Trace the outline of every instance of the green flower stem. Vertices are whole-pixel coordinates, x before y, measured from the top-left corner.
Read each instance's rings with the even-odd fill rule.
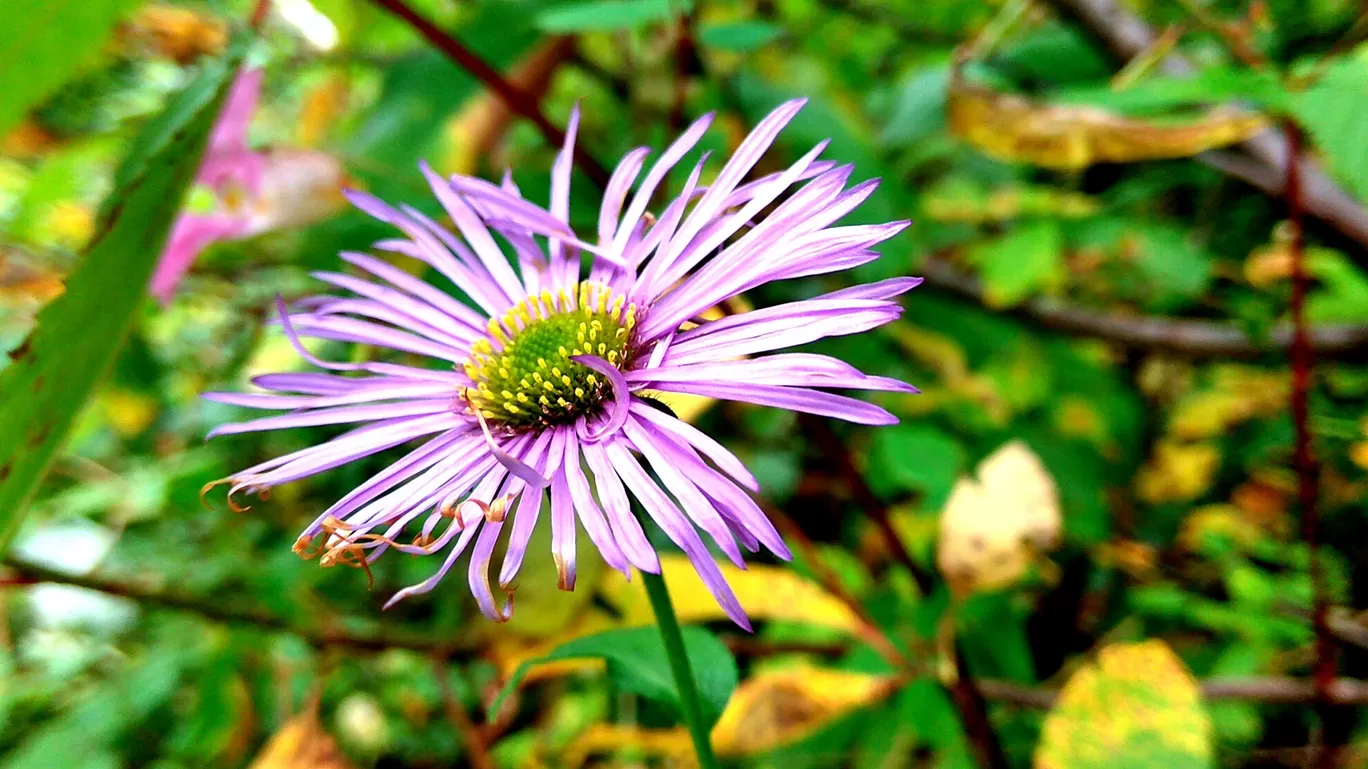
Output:
[[[679,693],[684,719],[688,727],[701,769],[717,769],[719,765],[711,747],[709,729],[705,721],[699,693],[685,649],[680,627],[666,585],[661,575],[642,572],[643,581],[653,609]]]

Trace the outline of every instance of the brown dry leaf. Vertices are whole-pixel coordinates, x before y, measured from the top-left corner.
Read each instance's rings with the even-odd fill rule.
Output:
[[[1221,462],[1221,455],[1218,446],[1205,443],[1187,443],[1162,438],[1155,446],[1155,453],[1147,463],[1140,469],[1135,482],[1137,493],[1141,499],[1149,503],[1178,502],[1189,501],[1200,496],[1210,488]]]
[[[63,292],[64,286],[61,275],[38,264],[36,260],[30,259],[17,249],[0,248],[0,306],[6,309],[33,312]]]
[[[718,755],[731,757],[757,754],[799,741],[852,711],[883,699],[896,689],[893,676],[887,676],[803,666],[795,668],[761,672],[744,681],[735,691],[711,734],[711,741]]]
[[[315,708],[311,707],[293,717],[274,734],[253,761],[248,769],[355,769],[353,765],[338,748],[336,742],[320,725]]]
[[[63,140],[32,119],[28,117],[0,140],[0,155],[19,160],[27,160],[42,157],[62,144]]]
[[[1134,579],[1143,580],[1153,576],[1156,572],[1157,564],[1157,554],[1154,546],[1134,540],[1123,539],[1104,543],[1098,547],[1095,556],[1100,564],[1123,571]]]
[[[1040,552],[1053,548],[1059,540],[1062,521],[1056,482],[1037,455],[1024,442],[1012,440],[981,461],[976,471],[977,479],[964,477],[957,482],[941,516],[936,564],[955,592],[960,594],[1003,587],[1020,579]]]
[[[784,620],[856,633],[863,627],[858,618],[846,604],[816,584],[785,568],[756,565],[743,570],[720,560],[718,566],[752,619]],[[687,558],[682,555],[661,555],[660,560],[664,577],[681,623],[697,623],[725,619],[725,615]],[[619,572],[607,571],[599,587],[602,596],[620,612],[626,625],[640,625],[654,623],[654,616],[639,575],[635,573],[630,584]]]
[[[1113,644],[1100,650],[1096,663],[1089,663],[1072,675],[1061,691],[1056,704],[1046,718],[1034,757],[1034,769],[1125,769],[1129,767],[1163,767],[1167,769],[1209,769],[1213,764],[1212,728],[1208,715],[1202,705],[1198,683],[1164,641],[1154,639],[1138,643]]]
[[[968,83],[956,72],[949,87],[947,109],[951,133],[993,157],[1055,169],[1076,170],[1100,163],[1122,163],[1157,159],[1189,157],[1205,151],[1243,141],[1264,130],[1269,123],[1262,115],[1230,110],[1218,110],[1184,124],[1166,125],[1123,117],[1094,107],[1047,104]]]
[[[480,169],[481,162],[499,142],[514,116],[505,101],[496,94],[485,91],[472,100],[447,123],[444,130],[446,153],[436,164],[440,171],[450,174],[474,174]],[[516,64],[508,76],[509,83],[538,100],[547,90],[556,71],[574,50],[573,37],[554,37],[543,43]]]
[[[121,27],[118,38],[121,43],[131,48],[170,58],[181,64],[187,64],[204,55],[216,55],[222,52],[227,42],[227,26],[222,20],[192,9],[168,5],[154,4],[143,8],[127,23]]]

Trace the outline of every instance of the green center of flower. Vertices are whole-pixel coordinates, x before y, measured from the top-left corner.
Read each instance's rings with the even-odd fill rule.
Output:
[[[486,419],[514,428],[570,423],[582,415],[592,414],[613,394],[606,378],[570,358],[581,355],[594,355],[619,368],[627,361],[637,308],[600,283],[579,283],[573,291],[562,290],[557,294],[546,291],[523,300],[502,317],[489,320],[489,337],[476,342],[463,369],[475,385],[465,395],[472,408],[478,408]]]

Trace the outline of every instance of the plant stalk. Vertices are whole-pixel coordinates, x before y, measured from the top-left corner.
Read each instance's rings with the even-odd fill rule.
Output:
[[[700,769],[718,769],[719,765],[712,749],[708,727],[705,721],[701,700],[684,644],[681,629],[670,598],[667,587],[661,575],[641,572],[643,579],[662,637],[672,672],[676,682],[684,718],[694,746]]]

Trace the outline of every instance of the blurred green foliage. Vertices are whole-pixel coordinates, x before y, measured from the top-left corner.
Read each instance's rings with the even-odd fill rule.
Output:
[[[970,767],[984,755],[948,682],[951,650],[985,686],[990,724],[1011,766],[1094,766],[1041,749],[1043,733],[1097,733],[1125,752],[1132,732],[1088,719],[1147,712],[1123,693],[1049,712],[1038,699],[1085,670],[1077,690],[1129,691],[1090,659],[1107,646],[1161,641],[1196,680],[1306,678],[1314,662],[1312,550],[1301,540],[1286,354],[1274,349],[1224,361],[1222,351],[1183,356],[1134,341],[1133,325],[1171,319],[1186,333],[1266,332],[1287,320],[1291,267],[1285,203],[1188,154],[1060,171],[990,156],[952,131],[953,54],[1013,5],[986,0],[556,0],[414,0],[413,6],[506,73],[546,53],[551,35],[574,34],[535,89],[553,123],[581,104],[583,145],[605,163],[642,144],[661,147],[687,118],[715,110],[721,117],[700,148],[723,157],[774,104],[798,94],[811,99],[763,165],[771,171],[826,138],[831,156],[884,183],[851,221],[913,220],[913,227],[857,272],[766,286],[746,297],[756,307],[923,269],[932,280],[906,297],[904,319],[876,333],[812,344],[867,371],[916,383],[921,394],[880,398],[903,424],[877,431],[833,425],[835,445],[792,414],[718,403],[696,421],[748,463],[772,503],[819,544],[820,564],[800,552],[794,571],[852,595],[877,628],[870,637],[786,606],[756,606],[753,638],[712,614],[688,630],[714,679],[713,705],[771,672],[805,664],[865,678],[874,694],[845,710],[816,688],[766,691],[732,714],[752,740],[734,763],[760,767]],[[339,269],[338,250],[362,250],[391,231],[355,211],[206,250],[169,306],[132,305],[174,205],[183,202],[176,183],[196,157],[177,128],[201,124],[206,83],[253,9],[247,0],[179,0],[169,5],[93,1],[28,35],[41,3],[0,3],[0,63],[0,345],[7,386],[24,381],[22,346],[43,306],[68,319],[34,336],[61,403],[1,388],[0,455],[43,459],[13,439],[21,422],[72,430],[28,509],[2,485],[0,517],[23,525],[0,579],[0,767],[194,767],[289,766],[262,750],[272,735],[316,748],[331,738],[352,766],[687,766],[688,754],[651,628],[629,627],[587,564],[573,599],[557,592],[552,559],[530,555],[509,626],[481,618],[460,580],[381,612],[390,594],[431,574],[431,559],[386,557],[367,575],[302,561],[290,551],[300,526],[394,457],[380,455],[289,485],[242,513],[200,499],[205,483],[335,434],[330,428],[202,439],[238,411],[196,397],[300,362],[269,319],[272,298],[318,291],[309,271]],[[1295,122],[1351,208],[1368,203],[1368,64],[1361,7],[1349,0],[1124,4],[1154,29],[1183,28],[1174,48],[1196,67],[1189,77],[1132,64],[1121,88],[1105,41],[1050,2],[1036,2],[961,74],[993,99],[1029,99],[1031,119],[988,124],[1004,140],[1027,140],[1042,122],[1091,147],[1103,133],[1152,151],[1153,128],[1207,130],[1236,106]],[[306,147],[336,156],[355,185],[438,216],[416,163],[498,179],[506,168],[527,196],[543,202],[554,148],[400,21],[365,0],[278,0],[249,59],[267,68],[263,104],[250,129],[253,147]],[[1344,677],[1368,678],[1361,610],[1367,605],[1368,373],[1358,349],[1319,358],[1310,406],[1320,494],[1320,564]],[[961,480],[1012,439],[1029,446],[1057,493],[1058,543],[1002,588],[951,594],[935,558],[953,532],[939,526]],[[1348,707],[1319,727],[1309,704],[1244,697],[1180,702],[1196,720],[1128,756],[1183,754],[1184,766],[1303,765],[1307,746],[1329,739],[1362,763],[1368,725]],[[1310,212],[1308,315],[1315,324],[1368,325],[1365,235]],[[537,668],[492,712],[495,697],[525,660],[607,656],[610,665]],[[577,172],[570,216],[581,233],[594,231],[598,190]],[[993,532],[1015,537],[1014,480],[994,491]],[[886,507],[892,529],[930,583],[925,591],[870,516]],[[1110,322],[1071,336],[1050,329],[1057,308]],[[105,232],[104,212],[138,209],[137,232]],[[1255,70],[1231,50],[1232,35],[1265,59]],[[145,200],[125,185],[142,170],[154,178]],[[104,360],[116,352],[111,374],[87,397]],[[910,663],[896,670],[882,636]],[[321,731],[294,719],[317,712]],[[336,347],[334,359],[373,354]]]

